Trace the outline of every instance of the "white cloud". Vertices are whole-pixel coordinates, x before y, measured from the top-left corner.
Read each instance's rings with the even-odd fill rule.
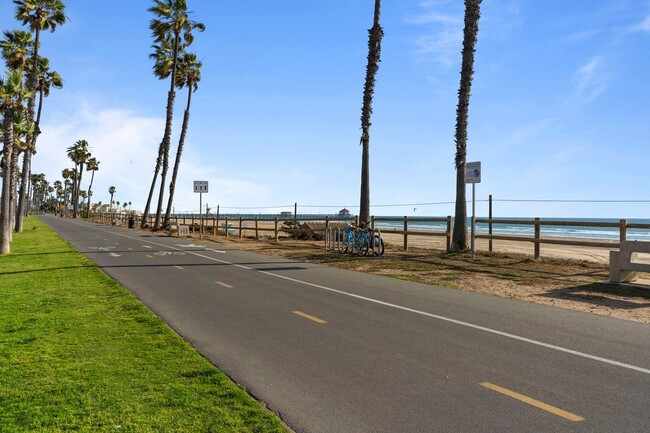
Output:
[[[578,96],[584,97],[588,100],[592,100],[599,96],[607,87],[608,83],[608,78],[605,69],[603,58],[599,56],[595,56],[582,66],[574,73],[573,80],[576,87],[576,92]]]
[[[97,109],[82,101],[76,112],[71,113],[66,110],[60,110],[42,123],[41,128],[43,132],[39,138],[37,149],[33,164],[32,172],[44,172],[49,181],[61,180],[61,170],[73,167],[73,163],[67,158],[66,149],[78,140],[83,139],[88,141],[92,155],[100,161],[99,169],[95,174],[93,189],[93,201],[109,202],[108,187],[114,185],[118,191],[114,200],[138,202],[142,200],[143,192],[151,179],[148,173],[153,173],[153,163],[158,146],[156,137],[160,136],[162,120],[139,116],[132,111],[120,109]],[[90,172],[83,172],[82,189],[87,189],[90,178]]]
[[[645,31],[646,32],[650,32],[650,15],[646,17],[644,21],[640,23],[637,27],[637,30]]]
[[[446,14],[434,11],[425,12],[414,16],[405,18],[406,23],[411,24],[440,24],[453,26],[457,27],[462,26],[462,17],[456,15]]]
[[[424,1],[419,4],[420,12],[409,16],[403,20],[408,24],[426,27],[425,33],[412,41],[416,48],[414,54],[421,58],[431,58],[435,61],[449,67],[456,63],[460,58],[459,54],[462,46],[463,30],[463,10],[456,4],[445,1]]]
[[[93,189],[93,202],[109,203],[108,187],[116,186],[115,201],[134,203],[131,208],[143,210],[152,180],[159,144],[163,134],[164,120],[140,115],[128,109],[116,108],[100,109],[82,100],[72,110],[49,108],[50,117],[43,120],[41,127],[43,132],[39,137],[37,153],[34,157],[32,167],[34,173],[43,172],[50,183],[61,179],[61,170],[73,167],[73,163],[67,158],[66,149],[81,138],[88,141],[92,155],[100,161],[99,169],[95,174]],[[216,204],[216,196],[222,202],[243,205],[253,203],[270,203],[267,186],[216,170],[194,146],[189,136],[186,142],[178,176],[174,204],[178,210],[198,211],[199,205],[199,194],[193,194],[193,180],[208,180],[210,184],[210,194],[204,194],[204,203]],[[168,186],[172,173],[178,137],[173,135],[170,153],[170,164],[166,182],[164,210],[166,205]],[[91,172],[83,172],[82,189],[87,189],[91,178]],[[160,184],[158,179],[151,208],[156,207]],[[180,125],[175,125],[174,131],[179,131]]]

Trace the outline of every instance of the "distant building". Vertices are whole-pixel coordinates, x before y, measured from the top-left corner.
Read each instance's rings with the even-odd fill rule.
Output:
[[[293,217],[293,212],[289,211],[283,211],[280,213],[280,217],[283,218],[288,218]]]
[[[342,217],[346,217],[350,216],[350,211],[346,208],[344,208],[339,211],[338,215]]]

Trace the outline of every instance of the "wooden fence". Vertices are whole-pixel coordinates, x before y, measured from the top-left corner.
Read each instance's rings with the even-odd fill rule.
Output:
[[[629,223],[624,219],[614,222],[588,221],[544,220],[537,218],[530,220],[510,220],[477,218],[476,223],[488,224],[488,232],[477,232],[476,239],[489,239],[488,250],[492,251],[495,240],[533,243],[533,253],[536,260],[541,257],[540,244],[549,244],[618,249],[621,241],[627,240],[627,229],[650,230],[650,224]],[[203,230],[214,235],[220,234],[241,238],[251,234],[258,240],[261,232],[273,232],[274,241],[279,241],[279,231],[288,232],[301,229],[289,229],[281,227],[281,223],[297,220],[293,218],[213,218],[203,218]],[[372,230],[383,222],[401,223],[404,229],[385,231],[384,233],[403,235],[403,250],[409,250],[409,237],[418,236],[437,236],[446,238],[446,250],[450,250],[453,224],[451,216],[435,218],[419,217],[373,217],[370,222]],[[584,238],[574,238],[542,237],[542,226],[588,227],[597,228],[619,228],[619,241],[588,240]],[[533,226],[534,236],[493,234],[493,225],[501,225]],[[299,216],[297,222],[317,222],[324,223],[324,229],[319,231],[325,232],[330,223],[338,222],[357,223],[358,217],[339,217],[303,218]],[[117,224],[125,225],[129,217],[128,213],[94,213],[93,217],[104,222],[111,222],[115,220]],[[192,232],[196,232],[202,220],[196,216],[184,216],[176,218],[172,216],[171,220],[180,224],[189,225]],[[409,227],[409,223],[422,223],[424,222],[443,223],[445,230],[415,230]],[[273,227],[260,227],[261,222],[273,223]],[[148,216],[147,221],[150,227],[154,222],[154,216]],[[135,225],[139,226],[141,218],[137,216]]]

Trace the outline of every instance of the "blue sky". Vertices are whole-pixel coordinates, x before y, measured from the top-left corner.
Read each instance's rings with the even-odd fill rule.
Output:
[[[193,98],[191,118],[175,201],[175,210],[198,211],[198,195],[192,193],[192,180],[209,180],[211,192],[203,197],[213,208],[220,204],[223,212],[250,212],[244,207],[261,207],[251,212],[291,210],[296,201],[300,212],[333,212],[344,206],[358,212],[360,173],[360,116],[367,52],[367,30],[372,24],[373,0],[222,0],[187,0],[194,18],[207,26],[190,48],[203,60],[203,78]],[[482,161],[482,183],[477,186],[477,199],[568,200],[649,200],[650,124],[648,117],[650,48],[650,2],[646,0],[596,0],[588,2],[483,0],[469,122],[468,161]],[[64,150],[78,139],[87,139],[101,166],[95,178],[94,199],[109,202],[108,186],[117,187],[116,200],[133,202],[134,208],[143,208],[153,172],[155,155],[163,133],[167,83],[153,77],[150,59],[149,0],[66,0],[69,22],[52,34],[43,34],[42,53],[65,79],[65,89],[54,91],[45,103],[34,172],[45,172],[51,182],[70,164]],[[453,215],[453,204],[431,204],[455,200],[454,133],[462,38],[463,2],[459,0],[383,0],[382,8],[383,44],[371,128],[371,213],[378,215]],[[494,202],[494,216],[649,218],[650,203],[590,203]],[[10,0],[1,0],[0,29],[18,28]],[[187,94],[184,89],[178,92],[172,141],[175,149]],[[477,214],[486,215],[486,203],[478,202]]]

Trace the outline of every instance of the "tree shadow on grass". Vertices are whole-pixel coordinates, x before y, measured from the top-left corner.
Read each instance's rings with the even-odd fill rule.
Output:
[[[650,288],[646,288],[603,283],[594,283],[572,287],[555,289],[538,295],[542,297],[569,300],[617,309],[631,310],[645,308],[650,308]]]
[[[23,274],[34,273],[48,272],[62,270],[80,269],[87,268],[92,268],[96,265],[82,265],[84,266],[79,266],[57,267],[53,268],[33,269],[29,269],[17,271],[4,272],[0,272],[0,276],[9,275]]]
[[[51,251],[50,252],[46,252],[24,253],[13,253],[10,255],[16,257],[31,256],[40,256],[55,255],[72,254],[76,254],[79,252],[75,251]]]

